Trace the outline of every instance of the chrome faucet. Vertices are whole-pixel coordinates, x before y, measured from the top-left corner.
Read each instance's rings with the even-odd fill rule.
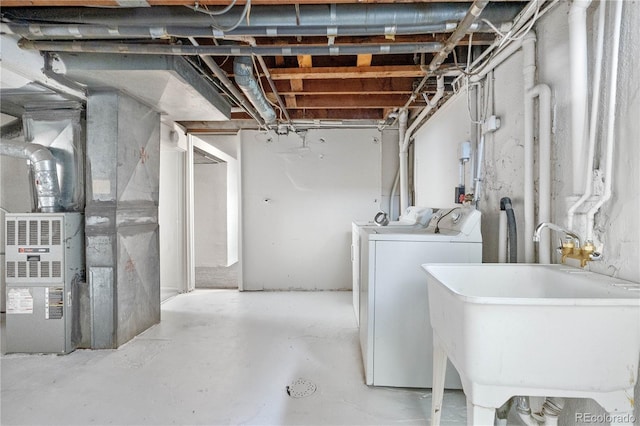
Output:
[[[576,248],[581,248],[582,245],[580,237],[575,233],[567,229],[552,223],[548,222],[541,222],[535,229],[533,237],[534,242],[540,242],[540,237],[542,230],[546,227],[552,230],[563,233],[568,236],[574,239],[576,243]]]

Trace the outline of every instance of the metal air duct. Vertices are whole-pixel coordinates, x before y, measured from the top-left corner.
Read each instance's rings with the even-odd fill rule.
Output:
[[[251,56],[237,56],[234,61],[234,73],[236,82],[245,95],[259,112],[268,125],[276,121],[276,113],[267,100],[256,79],[253,73],[253,62]]]
[[[31,164],[34,186],[37,196],[37,211],[45,213],[55,212],[60,210],[60,189],[56,167],[56,161],[50,150],[44,146],[37,144],[11,140],[2,139],[0,142],[0,155],[6,155],[11,157],[28,159]]]
[[[305,27],[338,26],[354,26],[419,25],[444,24],[461,21],[466,15],[469,8],[469,3],[443,3],[421,2],[400,4],[340,4],[322,5],[302,4],[297,7],[293,5],[255,5],[251,7],[250,19],[242,22],[237,28],[238,35],[248,27],[299,27],[303,32]],[[3,8],[3,15],[8,21],[37,23],[84,24],[108,25],[112,27],[121,25],[128,26],[134,25],[163,27],[169,22],[175,26],[202,26],[210,28],[213,34],[216,30],[209,15],[192,10],[186,7],[156,6],[149,8],[113,8],[109,9],[78,7],[55,8],[49,7]],[[522,2],[497,2],[488,6],[483,13],[483,18],[495,23],[511,21],[522,8]],[[229,26],[237,22],[243,11],[243,6],[236,6],[227,13],[216,17],[215,24],[220,28]]]

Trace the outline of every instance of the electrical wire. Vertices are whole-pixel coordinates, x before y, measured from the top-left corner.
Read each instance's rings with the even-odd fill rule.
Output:
[[[228,32],[233,30],[237,28],[243,21],[246,17],[248,19],[250,12],[251,4],[251,0],[246,0],[243,10],[239,19],[234,24],[229,27],[223,27],[218,24],[215,19],[216,14],[202,9],[198,6],[186,6],[189,8],[197,12],[205,14],[211,17],[212,21],[212,27],[222,32]]]
[[[232,1],[229,5],[222,9],[217,11],[209,11],[207,5],[204,5],[206,11],[205,13],[211,16],[218,16],[222,15],[226,13],[236,4],[236,0],[232,0]],[[199,9],[200,6],[198,2],[195,2],[195,6],[194,7],[188,6],[194,10]]]
[[[436,223],[436,225],[434,231],[435,234],[439,234],[440,233],[439,224],[442,219],[451,213],[455,210],[459,208],[457,207],[454,208],[450,210],[446,213],[439,217]]]

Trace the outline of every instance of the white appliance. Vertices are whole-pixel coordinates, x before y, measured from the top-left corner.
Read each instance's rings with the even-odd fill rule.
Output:
[[[442,209],[434,213],[427,228],[409,229],[386,227],[365,227],[360,230],[360,255],[362,260],[360,275],[360,340],[367,385],[382,386],[432,388],[432,330],[429,319],[428,296],[426,281],[421,265],[425,263],[480,263],[482,259],[482,239],[480,229],[480,211],[464,206],[451,209]],[[445,387],[452,389],[461,389],[461,383],[455,368],[449,364]]]
[[[359,289],[361,264],[360,249],[360,231],[365,228],[376,228],[380,226],[373,221],[356,221],[352,222],[352,238],[351,251],[352,273],[352,285],[353,305],[357,324],[359,324],[359,317],[360,293]],[[409,206],[403,215],[399,217],[399,221],[390,221],[386,227],[390,227],[396,229],[416,229],[426,227],[429,222],[434,209],[423,207]]]

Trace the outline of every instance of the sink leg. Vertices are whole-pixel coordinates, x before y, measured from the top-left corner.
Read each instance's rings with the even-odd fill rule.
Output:
[[[471,401],[467,400],[467,426],[494,426],[495,418],[495,408],[490,408],[474,405]]]
[[[440,422],[444,390],[446,370],[447,366],[447,355],[434,332],[433,339],[433,374],[432,395],[431,426],[439,426]]]
[[[608,414],[611,420],[611,426],[630,426],[634,425],[635,418],[632,410],[627,412],[609,412]]]

